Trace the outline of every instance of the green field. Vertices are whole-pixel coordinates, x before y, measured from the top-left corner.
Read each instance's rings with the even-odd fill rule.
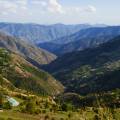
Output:
[[[69,113],[62,112],[60,113],[50,113],[37,115],[33,115],[22,113],[10,111],[3,111],[5,112],[1,112],[0,115],[0,120],[3,120],[1,119],[6,120],[13,120],[11,119],[16,120],[42,120],[46,119],[51,120],[63,120],[61,119],[65,120],[63,119],[67,120],[65,119],[78,120],[82,120],[85,116],[84,117],[85,114],[83,115],[79,113],[71,113],[73,112]],[[92,116],[90,113],[89,113],[86,114],[89,116],[89,120],[91,115]],[[70,118],[69,116],[70,113]],[[92,117],[91,119],[92,120]]]
[[[117,110],[114,115],[110,115],[112,114],[106,112],[105,114],[107,115],[104,117],[104,113],[100,114],[103,115],[102,119],[99,119],[99,117],[97,118],[96,116],[98,115],[94,112],[89,110],[76,112],[62,112],[52,113],[54,112],[42,114],[36,115],[34,114],[30,115],[32,114],[28,114],[17,112],[10,110],[9,111],[5,110],[6,111],[0,112],[0,120],[120,120],[120,110]]]

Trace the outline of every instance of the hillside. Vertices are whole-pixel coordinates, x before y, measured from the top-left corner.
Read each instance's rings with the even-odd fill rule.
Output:
[[[26,42],[25,42],[18,38],[16,38],[6,34],[7,33],[1,32],[0,33],[0,47],[2,47],[10,51],[18,54],[22,56],[29,61],[35,64],[47,64],[54,60],[56,57],[56,56],[42,49],[36,47]]]
[[[0,49],[0,63],[1,77],[0,82],[2,87],[4,88],[5,86],[5,84],[11,89],[17,88],[28,91],[29,92],[36,94],[43,95],[53,95],[58,94],[63,91],[63,86],[58,82],[49,74],[43,71],[38,69],[32,65],[32,64],[27,61],[22,57],[16,54],[8,52],[4,49]],[[6,84],[7,82],[8,84],[8,85]]]
[[[110,26],[108,27],[102,27],[102,28],[100,27],[84,29],[85,30],[80,30],[80,31],[69,36],[63,37],[55,40],[51,42],[42,43],[38,44],[38,47],[40,47],[49,51],[57,55],[60,55],[71,52],[76,51],[85,50],[83,49],[95,47],[110,40],[111,39],[119,35],[120,35],[120,26]]]
[[[53,74],[56,78],[62,82],[65,87],[66,85],[66,91],[72,92],[76,92],[81,94],[85,94],[98,92],[105,91],[114,90],[112,89],[120,88],[119,84],[120,82],[120,78],[119,74],[120,68],[120,53],[119,55],[120,49],[120,37],[116,37],[108,42],[101,45],[95,48],[90,48],[83,51],[74,52],[67,54],[64,55],[60,57],[51,63],[50,65],[46,66],[46,69]]]

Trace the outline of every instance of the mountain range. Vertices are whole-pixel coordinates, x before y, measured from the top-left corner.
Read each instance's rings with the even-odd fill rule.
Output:
[[[9,118],[22,120],[22,116],[25,120],[34,118],[35,120],[44,119],[56,120],[69,119],[73,120],[76,119],[97,119],[106,120],[110,118],[119,119],[120,97],[120,30],[119,26],[107,26],[102,25],[98,26],[82,25],[68,25],[58,24],[46,26],[42,25],[32,24],[20,24],[0,23],[0,30],[0,114],[2,109],[2,117],[0,116],[0,118],[5,119]],[[10,98],[14,101],[16,101],[20,104],[16,107],[11,105],[11,100],[9,103],[8,98]]]
[[[33,24],[29,24],[13,23],[0,23],[0,30],[1,30],[8,33],[13,36],[16,37],[22,38],[23,39],[28,42],[31,42],[33,44],[41,43],[42,42],[51,41],[59,38],[65,36],[69,36],[69,35],[74,33],[82,29],[88,28],[93,26],[90,25],[88,24],[71,25],[58,24],[50,25],[45,25]],[[102,24],[101,27],[103,26]]]
[[[66,87],[66,92],[75,92],[81,94],[86,94],[100,92],[108,91],[113,90],[117,88],[120,88],[120,73],[119,75],[120,69],[120,36],[117,37],[113,39],[112,39],[105,43],[100,45],[100,46],[93,48],[89,48],[82,51],[77,51],[65,54],[64,55],[59,57],[49,65],[45,66],[45,70],[49,71],[56,79],[60,80],[62,84]]]
[[[37,46],[41,48],[45,49],[57,55],[61,55],[65,53],[68,53],[74,51],[78,51],[86,49],[86,48],[95,47],[110,40],[115,37],[119,35],[120,35],[120,26],[111,26],[107,27],[97,27],[85,29],[75,33],[69,36],[66,36],[55,40],[51,42],[39,43]]]

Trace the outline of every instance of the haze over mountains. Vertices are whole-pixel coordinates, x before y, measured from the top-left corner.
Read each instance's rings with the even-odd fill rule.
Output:
[[[3,31],[7,32],[16,37],[18,37],[25,38],[29,43],[29,41],[33,43],[33,44],[49,41],[65,36],[67,36],[80,30],[81,29],[83,29],[91,27],[92,26],[87,24],[73,25],[67,25],[61,24],[47,25],[31,24],[27,24],[11,23],[0,23],[0,29]]]
[[[102,43],[106,42],[115,37],[119,35],[120,35],[120,26],[112,26],[108,27],[97,27],[85,29],[75,33],[69,36],[63,37],[55,40],[51,42],[42,43],[38,44],[38,47],[40,47],[56,54],[57,55],[62,55],[62,54],[74,51],[77,51],[85,49],[90,47],[94,47],[97,46]]]
[[[60,24],[48,25],[30,24],[11,23],[0,23],[0,30],[5,32],[18,38],[23,38],[18,40],[28,42],[35,45],[40,48],[42,48],[57,55],[59,55],[70,52],[78,50],[82,50],[86,48],[93,47],[100,44],[105,42],[114,37],[120,34],[120,27],[118,26],[114,27],[107,27],[107,25],[101,24],[91,25],[87,24],[69,25]],[[98,38],[102,37],[101,38],[101,39]]]

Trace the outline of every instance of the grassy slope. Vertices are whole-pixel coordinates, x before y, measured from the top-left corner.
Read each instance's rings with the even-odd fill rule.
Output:
[[[10,66],[7,70],[2,73],[2,76],[12,83],[16,88],[24,89],[31,92],[38,94],[47,95],[47,94],[50,95],[54,95],[59,93],[63,91],[63,86],[52,77],[52,76],[45,72],[35,67],[24,59],[24,58],[18,55],[14,54],[10,54],[11,59],[9,65],[10,63]]]
[[[47,64],[54,60],[57,57],[51,53],[48,52],[42,49],[38,48],[33,45],[32,45],[29,43],[23,41],[19,38],[13,37],[4,33],[5,32],[0,32],[0,47],[2,47],[10,51],[18,54],[21,55],[26,59],[35,64]]]
[[[14,120],[36,120],[45,119],[46,114],[48,116],[49,116],[48,120],[54,119],[55,120],[59,120],[63,119],[64,120],[68,119],[71,120],[83,120],[88,119],[86,120],[91,120],[95,119],[95,115],[97,115],[96,113],[90,110],[84,110],[86,111],[74,112],[63,112],[53,113],[49,113],[37,115],[33,115],[22,113],[9,111],[5,111],[2,113],[0,113],[0,118],[3,119],[7,120],[8,118],[12,118]],[[110,119],[108,120],[113,120],[113,119],[113,118],[109,112],[105,112],[105,110],[101,110],[100,114],[104,114],[103,113],[107,116],[107,118],[103,117],[105,118],[101,120],[103,120]],[[119,109],[115,112],[114,117],[115,120],[119,120],[120,118],[120,111]],[[71,117],[68,116],[70,113]]]

